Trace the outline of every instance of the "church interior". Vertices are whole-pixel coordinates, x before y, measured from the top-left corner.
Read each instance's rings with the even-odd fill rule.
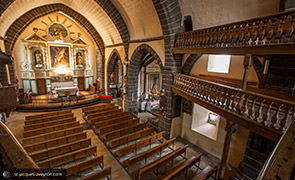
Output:
[[[137,180],[205,180],[209,179],[242,180],[295,180],[295,0],[287,0],[106,0],[0,0],[0,179],[73,179],[94,180],[98,179]]]

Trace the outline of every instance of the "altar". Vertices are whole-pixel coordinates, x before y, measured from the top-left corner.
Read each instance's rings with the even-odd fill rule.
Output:
[[[59,87],[61,88],[56,88],[54,89],[55,93],[59,96],[57,97],[73,96],[77,96],[79,92],[79,91],[78,87]]]

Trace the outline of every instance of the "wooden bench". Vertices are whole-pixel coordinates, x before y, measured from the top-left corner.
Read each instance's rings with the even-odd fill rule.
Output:
[[[103,128],[97,129],[99,130],[94,129],[97,134],[100,135],[116,130],[122,128],[126,127],[130,127],[131,126],[139,123],[139,118],[135,118],[137,119],[132,119],[118,123],[107,126],[106,126]]]
[[[91,138],[87,138],[89,139],[85,139],[77,141],[60,146],[50,149],[43,151],[30,154],[31,157],[35,162],[50,158],[61,154],[69,152],[86,147],[89,147],[91,144]]]
[[[100,157],[95,157],[91,159],[83,161],[79,163],[69,166],[64,169],[67,177],[76,174],[78,174],[88,169],[90,169],[94,167],[99,166],[103,169],[104,167],[103,160],[103,156],[98,156]]]
[[[143,123],[137,124],[132,126],[116,130],[108,133],[103,136],[104,141],[108,141],[115,138],[120,137],[124,135],[129,134],[132,132],[133,132],[143,129],[147,127],[147,122],[145,122]]]
[[[120,107],[118,106],[112,105],[110,106],[111,105],[107,106],[99,107],[97,108],[85,111],[81,110],[83,111],[83,115],[86,116],[90,114],[92,114],[100,111],[104,111],[110,109],[114,109],[112,108],[117,109]]]
[[[128,145],[121,148],[115,152],[115,155],[119,158],[129,153],[130,152],[134,151],[136,155],[138,149],[144,147],[162,139],[163,139],[163,136],[164,132],[161,132],[156,134],[141,140],[134,143]]]
[[[60,124],[62,124],[70,122],[76,121],[76,118],[74,117],[68,117],[70,118],[66,117],[68,118],[59,118],[54,121],[38,123],[36,124],[28,125],[24,126],[24,131],[35,130],[33,129],[43,128],[48,126],[52,126]]]
[[[159,152],[160,152],[160,156],[162,151],[163,150],[171,146],[174,147],[174,143],[176,139],[177,138],[173,138],[169,140],[164,142],[163,143],[148,150],[138,154],[124,161],[123,165],[127,166],[128,170],[130,170],[130,166],[135,163],[143,160],[147,161],[147,158]]]
[[[115,124],[123,121],[128,120],[133,118],[133,115],[129,114],[125,115],[109,119],[107,119],[102,121],[96,122],[93,126],[94,129],[99,128],[101,128],[107,126],[111,124]]]
[[[24,132],[24,138],[25,138],[38,135],[47,133],[57,131],[68,128],[73,127],[80,126],[79,122],[75,121],[73,122],[62,124],[46,127],[33,130],[27,131]]]
[[[63,114],[67,114],[72,113],[72,110],[67,110],[65,111],[61,111],[51,112],[45,113],[34,115],[30,115],[25,117],[26,122],[27,121],[35,119],[39,119],[45,117],[54,116]]]
[[[108,180],[111,180],[111,167],[106,167],[108,168],[105,168],[101,170],[99,170],[95,172],[94,173],[80,179],[83,180],[96,180],[107,177]]]
[[[82,113],[83,113],[94,110],[103,108],[107,107],[111,107],[115,106],[115,103],[106,104],[104,103],[100,103],[102,104],[98,104],[96,105],[90,106],[83,108],[82,109]]]
[[[93,147],[89,147],[81,149],[80,150],[69,153],[59,156],[42,161],[37,162],[37,164],[39,167],[40,168],[45,168],[43,169],[49,168],[53,168],[67,164],[83,158],[85,158],[92,155],[95,156],[96,156],[96,150],[97,152],[96,146],[91,146]]]
[[[186,146],[179,148],[172,152],[156,160],[141,168],[135,171],[134,174],[135,179],[140,179],[146,174],[154,170],[159,168],[161,166],[169,161],[172,161],[172,163],[174,159],[184,153],[185,153],[188,146],[187,144]]]
[[[101,109],[94,110],[86,113],[85,111],[84,115],[84,119],[88,119],[89,117],[98,116],[103,113],[106,112],[121,110],[121,111],[123,110],[118,108],[120,107],[116,106],[111,106],[113,107],[109,107]]]
[[[66,136],[61,137],[54,139],[49,140],[44,142],[40,142],[35,144],[27,145],[29,146],[24,146],[24,149],[29,153],[30,153],[41,150],[46,149],[53,147],[62,145],[68,143],[69,143],[83,139],[85,139],[87,137],[86,132],[81,132],[79,133],[73,134]]]
[[[120,111],[116,112],[109,112],[102,114],[103,115],[93,117],[87,120],[88,123],[93,125],[94,124],[100,121],[106,120],[109,119],[116,117],[120,117],[125,115],[129,115],[129,113],[127,112]]]
[[[111,149],[116,147],[127,143],[134,140],[139,139],[146,136],[151,134],[155,131],[155,127],[150,127],[152,128],[148,128],[134,133],[117,138],[111,141],[108,145],[109,149],[110,147]]]
[[[67,113],[69,114],[64,114],[53,116],[45,117],[31,120],[27,121],[27,120],[24,121],[25,125],[25,126],[32,125],[36,124],[49,122],[54,121],[60,119],[68,118],[73,117],[73,114],[71,113]]]
[[[78,133],[83,131],[83,127],[81,126],[76,126],[78,127],[74,127],[65,129],[58,131],[47,133],[31,137],[25,138],[22,139],[23,144],[26,146],[34,143],[34,144],[39,142],[46,141],[60,137],[61,137],[73,134]]]
[[[194,177],[190,180],[207,180],[215,173],[216,175],[219,165],[218,163],[217,165],[212,168],[211,166],[208,166],[204,168],[201,172],[193,176]]]
[[[189,168],[193,165],[197,163],[198,163],[198,168],[200,163],[201,158],[201,154],[198,156],[197,157],[193,156],[186,160],[178,164],[174,167],[170,169],[170,170],[159,177],[158,176],[157,180],[168,180],[173,178],[182,172],[185,171],[185,179],[187,179],[187,169]]]

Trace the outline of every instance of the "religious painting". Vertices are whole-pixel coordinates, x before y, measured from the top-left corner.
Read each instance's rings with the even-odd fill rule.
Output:
[[[160,90],[160,74],[158,73],[149,73],[149,91],[153,94],[159,94]]]
[[[76,65],[79,67],[83,67],[84,63],[84,55],[83,51],[77,51],[76,54]]]
[[[69,51],[69,47],[65,46],[50,46],[50,52],[51,68],[56,68],[61,66],[66,67],[70,67],[70,59],[69,55],[70,55]]]
[[[49,27],[49,34],[54,37],[56,37],[60,39],[62,39],[68,35],[67,30],[60,24],[55,23],[53,24]]]
[[[39,47],[33,47],[31,48],[32,56],[32,60],[34,67],[39,68],[43,67],[43,58],[42,49]]]

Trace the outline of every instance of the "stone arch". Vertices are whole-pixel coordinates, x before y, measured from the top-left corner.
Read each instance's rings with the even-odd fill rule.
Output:
[[[11,54],[12,51],[14,47],[14,45],[16,41],[20,35],[25,29],[27,26],[37,19],[51,13],[59,11],[63,12],[68,15],[81,25],[83,26],[93,39],[98,47],[98,48],[103,56],[104,54],[104,43],[101,37],[94,27],[85,17],[74,10],[63,4],[51,4],[38,7],[31,10],[27,12],[14,21],[7,30],[5,34],[6,38],[4,42],[5,46],[5,49],[6,53]]]
[[[189,56],[182,67],[181,73],[188,75],[189,75],[191,70],[192,70],[193,66],[202,55],[193,54],[189,55]]]
[[[63,12],[68,15],[83,26],[93,39],[95,42],[102,57],[104,57],[104,49],[105,49],[103,40],[92,24],[83,16],[77,12],[67,6],[63,4],[48,4],[50,5],[41,6],[33,9],[25,13],[12,23],[8,29],[5,34],[6,38],[4,41],[5,51],[7,54],[11,54],[13,50],[15,42],[16,42],[18,38],[21,34],[26,28],[29,25],[34,21],[39,18],[51,13],[59,11]],[[15,76],[13,64],[11,64],[10,66],[9,64],[9,69],[12,83],[15,83]],[[104,64],[104,58],[102,58],[102,64]],[[101,73],[105,72],[102,68]]]
[[[114,49],[110,55],[109,58],[107,66],[107,84],[108,94],[110,94],[110,89],[109,84],[110,86],[110,81],[111,71],[112,73],[115,69],[115,63],[118,63],[119,60],[121,67],[121,74],[123,79],[123,62],[118,51],[116,50],[118,49]],[[119,79],[116,79],[116,81],[119,81]]]
[[[136,114],[138,113],[137,102],[138,94],[137,96],[138,86],[138,75],[142,66],[146,60],[147,58],[145,57],[151,57],[155,59],[158,63],[163,75],[163,66],[160,58],[157,53],[153,50],[153,48],[146,44],[142,44],[136,48],[131,57],[130,62],[127,69],[127,82],[126,86],[127,91],[127,95],[125,99],[124,104],[125,110],[126,110],[132,113]]]

